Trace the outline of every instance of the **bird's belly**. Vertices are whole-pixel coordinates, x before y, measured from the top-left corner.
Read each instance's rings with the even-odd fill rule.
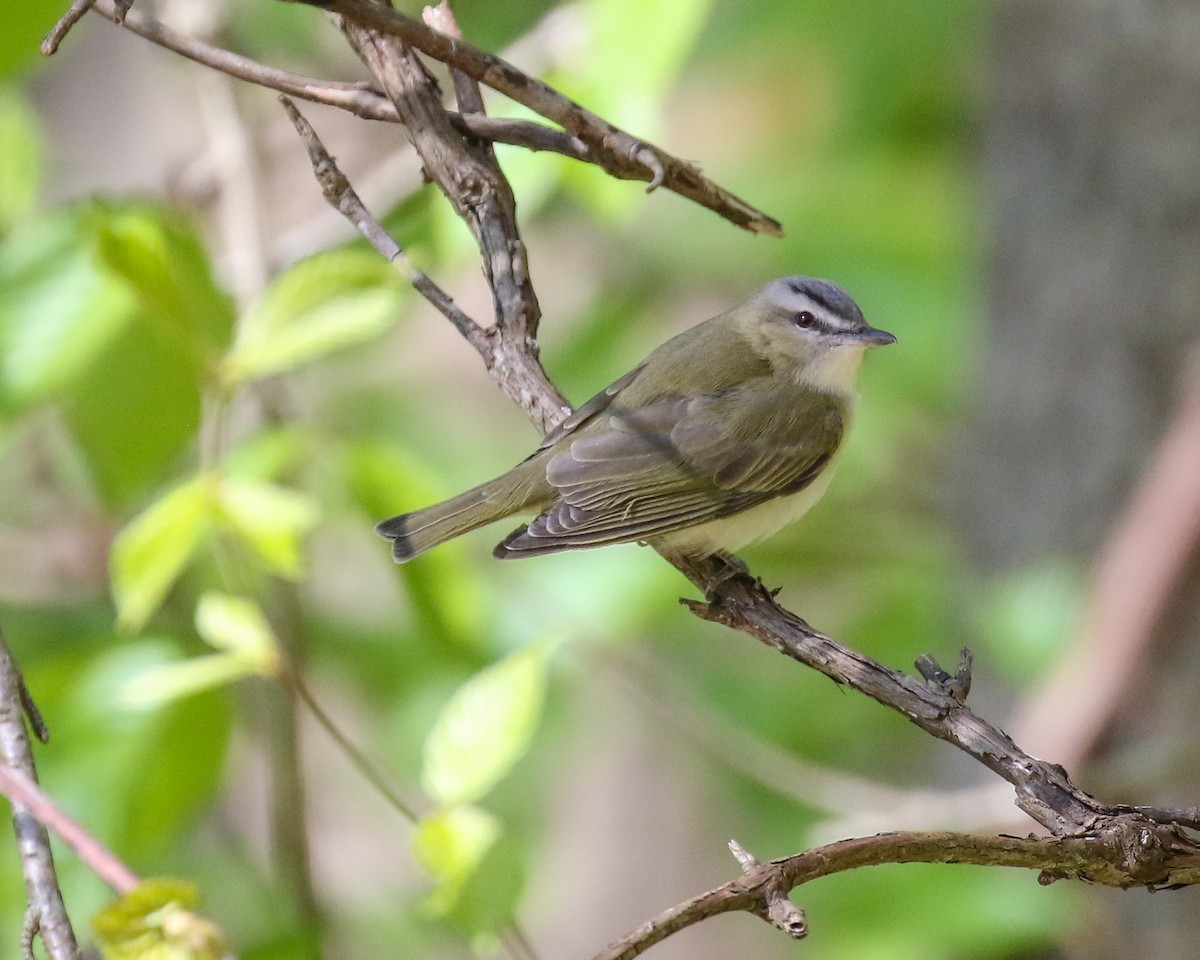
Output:
[[[773,499],[734,515],[652,539],[652,544],[663,549],[691,554],[707,554],[719,550],[733,551],[771,535],[804,515],[825,493],[832,478],[834,465],[830,464],[810,485],[798,493]]]

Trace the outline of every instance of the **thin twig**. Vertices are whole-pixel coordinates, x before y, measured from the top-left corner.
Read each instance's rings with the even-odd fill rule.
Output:
[[[42,41],[40,49],[43,55],[49,56],[54,54],[67,34],[74,26],[95,4],[96,0],[73,0],[68,10],[52,28]],[[117,7],[114,3],[114,12]]]
[[[719,914],[740,911],[759,913],[764,909],[768,896],[781,883],[790,889],[820,877],[873,865],[908,863],[968,864],[1024,868],[1042,871],[1043,884],[1070,877],[1120,888],[1166,884],[1193,884],[1200,881],[1200,856],[1193,849],[1175,860],[1172,868],[1147,879],[1121,868],[1121,851],[1093,838],[1027,838],[946,833],[890,833],[832,843],[798,855],[751,867],[735,880],[665,911],[599,952],[593,960],[630,960],[676,932]]]
[[[459,308],[447,293],[414,265],[406,253],[367,209],[310,124],[286,96],[279,96],[280,101],[305,145],[317,180],[328,203],[340,212],[381,255],[395,266],[412,286],[445,316],[486,361],[491,362],[492,348],[485,330]]]
[[[79,856],[82,861],[110,888],[120,894],[127,893],[140,883],[136,874],[67,814],[23,771],[9,766],[0,766],[0,792],[13,803],[22,806],[38,824],[50,830]],[[43,933],[45,933],[45,920],[43,915]]]
[[[338,108],[364,119],[396,123],[400,121],[395,108],[383,93],[369,84],[326,80],[304,76],[264,65],[252,59],[177,32],[153,18],[131,11],[122,20],[119,5],[112,0],[89,0],[95,12],[148,41],[229,76],[297,98]],[[530,120],[487,116],[480,112],[464,113],[448,112],[449,121],[462,132],[483,140],[539,151],[553,152],[580,161],[604,166],[580,137]],[[43,48],[43,53],[53,54],[62,38],[58,36],[51,49]]]
[[[803,619],[780,606],[761,582],[745,575],[725,578],[712,593],[710,602],[683,601],[700,618],[730,626],[899,712],[927,732],[958,747],[1016,787],[1016,805],[1057,836],[1090,829],[1098,819],[1128,810],[1101,803],[1074,786],[1061,768],[1027,755],[1002,731],[981,718],[942,687],[893,670],[811,628]],[[670,558],[693,583],[704,588],[713,583],[722,566],[716,559]]]
[[[500,390],[529,410],[539,428],[546,432],[569,413],[570,407],[547,376],[538,359],[537,332],[540,310],[529,274],[527,254],[517,225],[515,200],[510,185],[489,149],[458,133],[447,120],[437,85],[418,57],[404,42],[345,20],[342,25],[345,35],[396,107],[426,171],[470,229],[480,249],[484,272],[492,290],[496,321],[489,333],[492,354],[483,358]]]
[[[27,925],[39,933],[51,960],[77,960],[78,948],[58,883],[44,815],[46,808],[41,802],[44,797],[36,783],[36,771],[23,717],[32,701],[18,668],[0,634],[0,791],[8,798],[13,810],[13,821],[26,889],[28,906]],[[35,709],[35,724],[46,730]]]
[[[342,730],[318,701],[303,681],[293,670],[289,669],[284,678],[285,682],[292,687],[300,700],[318,723],[340,748],[357,771],[399,812],[413,824],[419,820],[423,803],[421,799],[412,795],[406,796],[403,790],[392,783],[382,771]]]
[[[591,151],[596,163],[616,178],[649,181],[649,190],[661,185],[719,214],[736,225],[753,232],[781,236],[783,230],[778,222],[705,177],[694,165],[682,160],[656,146],[631,135],[589,111],[545,83],[521,71],[507,61],[370,0],[298,0],[341,14],[349,21],[405,43],[515,100],[580,138]]]
[[[455,91],[455,96],[459,109],[465,117],[485,114],[484,100],[478,82],[460,69],[451,66],[450,72]],[[452,38],[461,40],[462,35],[456,20],[447,0],[442,0],[435,6],[424,7],[422,20],[430,27]]]

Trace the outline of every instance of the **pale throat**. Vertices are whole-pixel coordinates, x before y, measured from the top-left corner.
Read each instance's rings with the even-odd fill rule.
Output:
[[[810,359],[799,368],[794,368],[790,372],[797,382],[825,392],[853,397],[866,345],[852,344],[838,344]]]

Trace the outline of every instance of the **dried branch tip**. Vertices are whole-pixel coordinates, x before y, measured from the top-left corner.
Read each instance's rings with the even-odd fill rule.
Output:
[[[972,679],[973,653],[969,648],[963,647],[960,652],[960,659],[954,675],[949,674],[930,653],[923,654],[917,658],[914,664],[924,679],[959,703],[965,703],[971,687]]]
[[[746,875],[766,873],[765,883],[756,876],[755,880],[763,885],[763,894],[759,901],[752,909],[755,914],[793,939],[802,939],[807,935],[808,929],[804,912],[788,896],[790,886],[783,873],[775,864],[762,865],[758,859],[732,838],[727,845]]]

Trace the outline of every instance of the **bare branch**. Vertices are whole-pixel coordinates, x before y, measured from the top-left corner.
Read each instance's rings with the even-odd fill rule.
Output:
[[[98,877],[117,893],[126,893],[138,885],[139,879],[127,866],[67,814],[22,770],[0,765],[0,793],[7,797],[14,805],[18,804],[28,810],[31,817],[50,830],[79,856]]]
[[[756,905],[755,912],[764,920],[794,939],[802,939],[807,935],[808,929],[803,911],[788,898],[789,886],[782,871],[778,871],[774,881],[768,881],[762,902]],[[727,845],[747,875],[763,865],[735,840],[731,839]]]
[[[749,866],[739,878],[665,911],[599,952],[593,960],[630,960],[676,932],[722,913],[745,911],[762,915],[774,890],[792,888],[821,877],[872,865],[908,863],[970,864],[1040,870],[1042,884],[1069,877],[1120,888],[1200,883],[1200,852],[1194,846],[1176,850],[1171,832],[1145,834],[1139,826],[1131,837],[1122,830],[1096,836],[1064,838],[990,837],[951,833],[892,833],[836,842],[787,858]],[[1146,856],[1124,862],[1131,850],[1143,850]]]
[[[505,60],[370,0],[289,0],[308,3],[343,15],[348,21],[397,39],[521,103],[578,137],[589,149],[596,162],[615,178],[648,181],[650,190],[660,185],[714,211],[736,225],[753,232],[782,236],[781,224],[705,177],[695,166],[621,130],[534,77],[529,76]]]
[[[28,906],[25,932],[40,934],[51,960],[77,960],[78,948],[59,887],[45,823],[39,815],[35,767],[23,716],[33,702],[16,665],[0,635],[0,789],[12,804],[14,829],[25,881]],[[46,727],[34,709],[35,726],[40,728],[39,737]],[[18,786],[6,789],[12,782]],[[33,789],[21,789],[22,784]]]
[[[481,89],[476,81],[459,69],[452,67],[450,71],[458,105],[464,115],[485,114],[485,109]],[[447,0],[442,0],[437,5],[424,7],[423,20],[429,27],[455,39],[461,40],[462,36],[456,20]]]
[[[42,41],[40,49],[43,55],[49,56],[54,54],[67,34],[73,27],[93,6],[96,0],[73,0],[67,11],[52,28]]]
[[[87,5],[97,13],[151,42],[201,64],[241,80],[281,92],[293,97],[338,108],[365,119],[389,122],[400,122],[395,108],[383,93],[369,84],[321,80],[270,67],[203,41],[180,34],[158,21],[131,10],[125,17],[115,0],[91,0]],[[602,152],[594,152],[581,137],[530,120],[488,117],[479,110],[460,113],[448,112],[449,120],[461,132],[484,140],[521,147],[534,151],[554,152],[580,161],[599,165],[612,175],[623,179],[644,180],[648,178],[631,174]],[[652,187],[663,183],[663,166],[652,153],[641,153],[642,161],[650,171]],[[53,54],[62,38],[60,33],[51,46],[43,45],[43,53]]]
[[[464,137],[448,122],[436,84],[408,44],[345,20],[343,31],[395,106],[431,180],[436,183],[472,231],[481,252],[485,274],[493,293],[497,324],[488,331],[492,354],[483,359],[498,386],[530,415],[541,430],[547,431],[569,413],[570,407],[546,375],[539,362],[536,334],[541,312],[529,277],[526,251],[517,226],[515,202],[511,189],[488,146]]]
[[[817,670],[834,680],[848,685],[907,717],[927,732],[960,748],[1016,787],[1018,806],[1054,834],[1061,835],[1090,829],[1099,817],[1110,816],[1125,810],[1100,803],[1075,787],[1062,769],[1027,755],[1002,731],[983,720],[939,684],[930,684],[889,668],[812,629],[804,620],[778,605],[762,583],[742,574],[722,580],[709,602],[683,601],[702,619],[719,622],[755,637],[765,644]],[[675,559],[676,564],[692,582],[703,588],[716,576],[719,561]]]
[[[398,123],[399,118],[394,107],[383,93],[366,83],[330,81],[307,77],[270,67],[203,41],[180,34],[158,21],[132,10],[121,20],[120,9],[113,0],[94,0],[94,11],[146,40],[194,61],[235,78],[302,99],[342,109],[364,119]],[[531,150],[554,152],[585,162],[594,162],[580,138],[533,121],[451,113],[450,121],[463,132],[486,140],[524,147]]]
[[[345,216],[383,257],[395,265],[414,288],[450,320],[462,336],[490,363],[492,347],[485,330],[461,310],[447,293],[414,265],[409,257],[365,206],[312,127],[287,97],[281,95],[280,100],[305,145],[316,177],[327,202]]]

